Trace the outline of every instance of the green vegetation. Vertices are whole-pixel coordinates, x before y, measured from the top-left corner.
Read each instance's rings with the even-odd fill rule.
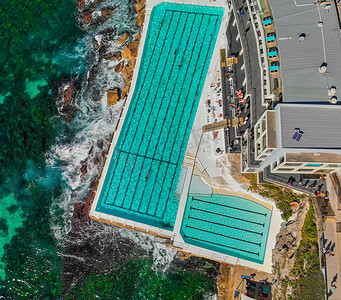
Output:
[[[55,101],[57,82],[76,74],[71,73],[77,66],[76,62],[70,62],[68,55],[82,33],[77,26],[75,17],[76,5],[74,0],[1,0],[0,5],[0,101],[0,143],[0,198],[13,193],[18,202],[18,206],[11,206],[6,209],[13,214],[20,208],[23,213],[24,220],[21,228],[17,228],[16,234],[5,248],[5,252],[1,259],[6,268],[6,278],[0,278],[0,298],[13,299],[45,299],[60,298],[61,288],[61,259],[57,253],[57,246],[50,228],[50,207],[53,197],[58,195],[59,187],[59,174],[55,174],[53,190],[47,189],[43,182],[45,177],[45,154],[63,128],[63,122],[59,119]],[[5,233],[12,218],[8,218],[6,223],[1,221],[0,235]],[[33,171],[28,175],[29,165],[34,166]]]
[[[8,207],[7,208],[7,209],[10,214],[14,214],[18,209],[18,206],[16,205],[12,205]]]
[[[8,233],[8,227],[7,220],[3,218],[0,218],[0,237],[2,236],[6,236]]]
[[[75,4],[73,0],[54,1],[50,0],[2,0],[0,6],[0,94],[4,99],[4,104],[0,105],[0,121],[2,125],[0,132],[0,139],[2,146],[0,150],[1,180],[7,175],[9,170],[13,172],[24,167],[27,160],[34,160],[44,164],[44,154],[53,141],[58,131],[58,125],[53,118],[57,114],[55,102],[52,97],[52,92],[56,87],[56,81],[63,76],[69,76],[71,70],[65,69],[64,64],[58,65],[53,62],[56,55],[69,50],[81,33],[76,26],[76,21],[74,16]],[[5,169],[7,174],[1,174]]]
[[[282,214],[282,218],[287,221],[290,216],[292,215],[292,211],[290,203],[293,202],[300,202],[307,195],[301,194],[297,194],[293,192],[290,189],[279,186],[272,184],[257,184],[257,174],[251,174],[247,176],[251,181],[251,185],[250,189],[256,192],[265,197],[271,198],[276,202],[276,206],[281,210]]]
[[[315,300],[324,299],[325,292],[323,275],[321,271],[317,238],[318,238],[316,225],[314,217],[314,211],[312,203],[310,203],[310,208],[307,214],[302,231],[302,239],[299,247],[296,252],[296,258],[294,267],[291,274],[297,278],[297,280],[291,282],[293,289],[292,295],[293,299],[302,300],[309,300],[313,299]]]
[[[46,191],[44,186],[34,183],[29,183],[25,186],[28,194],[18,199],[26,204],[22,206],[25,218],[24,226],[17,229],[17,234],[12,238],[11,243],[5,246],[5,253],[1,259],[6,265],[6,276],[5,280],[0,279],[0,295],[6,296],[6,299],[45,299],[60,298],[61,290],[61,270],[62,262],[57,253],[57,246],[50,228],[50,209],[48,200],[52,198],[52,194],[57,195],[58,191]]]
[[[67,295],[67,299],[128,299],[160,299],[167,300],[200,299],[212,297],[216,290],[215,280],[209,279],[197,272],[193,273],[186,271],[174,273],[170,272],[163,274],[159,274],[152,269],[150,262],[140,260],[138,261],[131,261],[126,265],[115,264],[112,269],[104,273],[94,273],[84,280],[83,283],[73,288]]]

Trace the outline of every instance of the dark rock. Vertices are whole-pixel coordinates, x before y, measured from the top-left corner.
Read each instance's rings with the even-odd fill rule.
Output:
[[[79,230],[82,228],[89,226],[91,220],[88,215],[87,210],[85,210],[86,205],[82,203],[76,203],[74,206],[73,216],[71,221],[72,227],[74,230]]]
[[[87,174],[87,165],[85,164],[83,164],[80,170],[81,172],[81,176],[83,176]]]
[[[122,59],[122,52],[121,51],[117,51],[114,55],[115,55],[115,58],[119,61],[123,60]]]
[[[124,65],[124,61],[122,61],[115,66],[115,71],[116,73],[120,73],[123,69]]]
[[[106,7],[101,10],[101,15],[100,17],[102,22],[103,22],[110,18],[115,13],[116,9],[116,7]]]
[[[88,152],[89,157],[91,154],[92,154],[94,146],[91,146],[90,150]]]
[[[107,93],[107,102],[108,106],[111,106],[116,104],[119,99],[120,101],[120,90],[117,88],[113,88],[115,89],[108,90]]]
[[[98,72],[98,66],[96,65],[94,66],[93,66],[89,73],[88,82],[88,84],[91,84],[94,80],[94,79]]]
[[[97,141],[97,147],[101,149],[103,149],[104,142],[101,138],[101,140]]]
[[[92,180],[90,184],[90,189],[93,190],[96,188],[98,180],[98,178],[96,178]]]
[[[129,33],[128,32],[124,32],[122,36],[118,42],[119,45],[121,45],[125,44],[129,37]]]
[[[101,163],[101,158],[98,156],[97,155],[94,159],[94,164],[97,165]]]
[[[139,40],[136,40],[126,45],[123,50],[123,57],[127,59],[135,59],[137,55],[139,46]]]
[[[133,68],[131,66],[127,65],[123,68],[121,75],[126,81],[127,82],[131,82],[133,75]]]
[[[61,81],[61,82],[57,84],[59,85],[58,92],[58,97],[60,100],[58,104],[59,108],[58,110],[60,114],[66,122],[70,123],[74,118],[77,114],[78,110],[75,104],[76,100],[76,98],[81,88],[80,84],[77,80],[73,80],[66,83]]]

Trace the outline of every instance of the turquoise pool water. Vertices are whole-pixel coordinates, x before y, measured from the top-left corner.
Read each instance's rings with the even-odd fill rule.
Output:
[[[218,8],[170,3],[163,3],[153,8],[152,12],[135,90],[117,143],[110,164],[96,209],[97,211],[121,217],[170,230],[173,228],[178,207],[178,200],[174,195],[191,128],[196,114],[198,103],[206,76],[215,44],[223,13],[223,8]]]
[[[240,258],[259,263],[263,263],[268,233],[272,212],[265,207],[252,201],[237,197],[214,194],[210,197],[189,196],[188,198],[181,228],[181,235],[186,243]]]

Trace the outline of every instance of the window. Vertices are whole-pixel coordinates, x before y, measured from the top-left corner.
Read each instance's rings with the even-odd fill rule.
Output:
[[[286,161],[285,166],[300,166],[303,164],[301,163],[297,163],[287,162]]]
[[[267,146],[266,139],[266,135],[264,135],[262,139],[263,148],[261,149],[264,150]]]
[[[278,78],[274,78],[274,90],[277,90],[279,86]]]
[[[316,173],[330,173],[331,171],[332,170],[324,169],[320,169],[315,172]]]
[[[281,157],[279,160],[279,165],[281,165],[284,161],[284,157]]]
[[[262,131],[263,133],[266,129],[266,121],[265,116],[262,120]]]
[[[257,125],[255,129],[256,134],[257,138],[257,140],[260,136],[260,125]]]
[[[279,168],[275,171],[286,172],[294,171],[294,169],[292,168]]]

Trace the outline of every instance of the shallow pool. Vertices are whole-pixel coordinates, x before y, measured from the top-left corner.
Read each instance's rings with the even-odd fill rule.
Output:
[[[181,235],[186,243],[254,262],[263,263],[268,234],[272,211],[265,207],[259,204],[247,199],[231,196],[213,194],[212,196],[189,196],[188,198],[181,228]]]

